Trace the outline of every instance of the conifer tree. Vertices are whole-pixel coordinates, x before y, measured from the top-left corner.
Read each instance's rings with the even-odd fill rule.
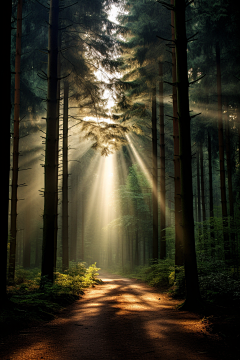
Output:
[[[189,3],[186,4],[185,0],[174,0],[175,22],[174,26],[175,32],[176,65],[177,73],[177,94],[178,108],[179,130],[180,154],[181,182],[182,212],[183,229],[184,249],[184,263],[186,283],[186,300],[183,307],[187,309],[193,309],[201,306],[201,298],[199,288],[195,244],[193,209],[192,165],[191,164],[191,144],[190,125],[191,119],[189,111],[189,89],[187,59],[187,42],[185,16],[186,7]]]
[[[64,271],[68,269],[69,265],[69,256],[68,233],[68,175],[69,177],[68,170],[68,106],[69,86],[66,80],[64,83],[64,98],[63,121],[63,168],[62,191],[62,270]]]
[[[17,25],[16,44],[15,67],[15,85],[14,108],[14,125],[13,148],[13,161],[12,174],[12,178],[11,209],[11,217],[10,240],[9,263],[8,281],[13,284],[15,273],[15,266],[16,248],[17,226],[17,202],[18,176],[19,142],[19,131],[20,109],[20,71],[21,49],[22,25],[22,0],[18,0],[17,15]]]
[[[5,55],[2,60],[2,65],[5,70],[5,74],[3,78],[4,90],[1,97],[1,101],[2,115],[4,119],[2,130],[5,136],[5,141],[1,141],[1,152],[5,154],[2,166],[3,172],[2,176],[3,196],[1,203],[1,212],[3,221],[2,232],[2,238],[0,242],[0,307],[5,302],[6,298],[7,269],[7,252],[8,230],[8,220],[9,198],[9,182],[10,160],[10,123],[11,101],[10,92],[11,76],[10,61],[11,39],[11,23],[12,1],[7,1],[5,4],[5,21],[1,22],[2,30],[5,34],[2,45],[5,50]]]
[[[181,198],[180,191],[181,193],[180,170],[179,145],[179,130],[177,110],[177,88],[175,84],[177,83],[176,76],[176,61],[175,48],[176,47],[172,46],[172,81],[173,85],[172,87],[173,109],[173,130],[174,152],[174,190],[175,228],[175,266],[183,266],[183,245],[182,232],[181,209]],[[175,15],[174,10],[171,10],[171,25],[172,41],[175,41],[174,21]],[[171,5],[174,5],[174,0],[171,0]]]
[[[57,107],[58,103],[57,96],[58,72],[57,73],[58,53],[58,27],[59,5],[59,0],[51,0],[50,3],[49,19],[48,42],[48,71],[47,78],[48,82],[47,105],[47,118],[46,137],[45,160],[45,175],[44,198],[43,232],[42,259],[42,286],[44,286],[45,281],[53,283],[54,279],[54,235],[55,219],[57,215],[55,211],[56,180],[56,159],[55,155],[56,149],[57,127]]]

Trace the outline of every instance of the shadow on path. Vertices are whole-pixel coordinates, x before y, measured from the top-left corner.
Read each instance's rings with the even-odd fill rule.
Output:
[[[36,360],[40,359],[69,360],[122,359],[127,360],[138,359],[185,360],[228,359],[235,360],[224,348],[217,338],[210,337],[206,333],[200,318],[194,314],[175,310],[176,301],[170,299],[165,295],[144,284],[117,276],[103,273],[101,277],[105,283],[87,290],[82,298],[62,312],[59,318],[41,326],[20,332],[19,335],[5,338],[0,346],[0,360],[8,360]]]

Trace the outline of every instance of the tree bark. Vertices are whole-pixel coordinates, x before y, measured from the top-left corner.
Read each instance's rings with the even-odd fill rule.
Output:
[[[183,306],[186,309],[195,309],[201,307],[201,298],[199,288],[197,267],[195,246],[194,229],[193,204],[192,175],[191,152],[190,118],[189,109],[189,99],[188,90],[189,86],[188,79],[187,54],[187,42],[185,20],[185,10],[186,4],[185,0],[174,0],[175,20],[175,40],[176,58],[177,80],[177,94],[178,108],[179,130],[180,154],[181,184],[182,212],[183,229],[184,249],[184,261],[186,285],[186,300]]]
[[[181,196],[181,188],[180,169],[179,146],[179,129],[177,109],[177,87],[173,85],[173,130],[174,152],[174,194],[175,199],[174,203],[175,209],[175,266],[181,266],[184,264],[183,253],[183,244],[182,221]],[[177,84],[176,65],[176,61],[175,46],[172,49],[172,80],[173,84]],[[172,41],[176,41],[175,40],[174,19],[175,17],[173,9],[171,12],[172,37]],[[174,5],[174,0],[171,0],[171,4]]]
[[[196,153],[197,159],[197,193],[198,215],[198,219],[197,217],[199,224],[199,228],[200,230],[201,226],[200,224],[202,220],[201,211],[201,196],[200,179],[200,164],[199,160],[200,156],[199,146],[198,144],[197,155]]]
[[[29,269],[31,266],[31,240],[30,242],[31,236],[31,214],[33,213],[33,209],[31,205],[31,199],[26,209],[24,215],[24,221],[23,240],[23,268],[25,269]]]
[[[227,169],[228,185],[228,195],[229,203],[230,227],[231,249],[232,253],[231,257],[235,260],[234,262],[236,263],[236,241],[234,229],[234,203],[232,185],[232,168],[231,153],[230,132],[229,116],[228,111],[228,105],[226,100],[225,105],[225,117],[226,115],[225,122],[226,146]]]
[[[234,217],[234,203],[233,199],[232,182],[232,173],[231,154],[230,134],[230,128],[228,112],[228,105],[226,101],[225,106],[225,124],[226,144],[226,149],[227,169],[228,187],[229,207],[229,215],[232,217]]]
[[[84,195],[82,190],[82,229],[81,244],[81,258],[83,262],[85,258],[84,251],[84,228],[85,224],[84,217],[84,203],[85,205],[84,199]]]
[[[42,262],[42,281],[41,283],[43,287],[46,281],[53,283],[54,279],[54,247],[55,249],[54,239],[56,212],[55,206],[56,186],[56,152],[57,116],[57,106],[58,102],[57,95],[57,89],[58,79],[57,75],[58,51],[58,26],[59,4],[59,0],[51,0],[50,3],[49,24],[48,41],[48,84],[47,107],[46,147],[45,148],[45,180],[44,203],[43,228]]]
[[[18,174],[19,142],[19,128],[20,106],[20,76],[21,54],[21,48],[22,26],[22,0],[18,0],[17,17],[17,25],[16,44],[15,67],[15,85],[14,108],[14,127],[13,150],[13,157],[12,180],[11,207],[11,220],[10,237],[11,235],[10,243],[9,262],[9,266],[8,279],[10,283],[14,283],[15,269],[16,246],[17,226],[17,204]]]
[[[159,74],[160,78],[159,85],[159,102],[160,134],[160,187],[159,185],[160,191],[160,259],[166,259],[166,196],[165,173],[165,142],[164,135],[165,131],[164,126],[164,112],[163,89],[163,65],[160,61],[159,66]]]
[[[228,214],[227,211],[226,188],[225,181],[224,158],[224,145],[223,132],[222,109],[222,100],[221,77],[221,68],[220,55],[220,51],[219,42],[216,45],[216,54],[217,76],[217,86],[218,108],[218,129],[219,151],[220,173],[220,179],[221,201],[222,208],[223,228],[224,245],[225,259],[229,261],[230,255],[229,237],[227,231],[228,223],[227,218]]]
[[[212,223],[214,215],[213,206],[213,198],[212,173],[212,158],[211,141],[211,137],[209,131],[208,134],[208,162],[209,182],[209,205],[210,213],[209,211],[210,217],[210,226],[211,246],[211,253],[212,257],[214,255],[215,241],[214,227]]]
[[[152,194],[153,214],[152,218],[153,222],[153,235],[152,254],[152,258],[154,262],[156,262],[158,258],[158,203],[157,182],[158,178],[157,161],[157,127],[156,104],[156,87],[154,87],[152,91],[152,170]]]
[[[57,86],[57,103],[56,124],[56,133],[55,154],[55,160],[56,164],[55,169],[55,185],[56,189],[55,194],[55,211],[56,217],[55,215],[54,235],[54,270],[56,270],[57,256],[57,250],[58,228],[58,200],[59,202],[58,193],[58,178],[59,156],[59,120],[60,104],[61,80],[60,82],[61,70],[60,51],[59,51],[61,47],[61,33],[60,31],[58,38],[58,53],[57,74],[58,79]]]
[[[200,145],[200,159],[201,177],[201,189],[202,207],[202,216],[203,222],[206,221],[206,214],[205,197],[205,192],[204,175],[204,171],[203,154],[203,148],[201,143]]]
[[[64,82],[64,98],[63,121],[63,169],[62,192],[62,270],[63,272],[68,269],[69,265],[69,257],[68,234],[68,102],[69,86],[67,82]]]
[[[2,40],[2,47],[4,50],[4,56],[2,59],[2,67],[4,71],[2,82],[4,90],[1,95],[1,103],[2,117],[5,121],[2,121],[2,132],[5,136],[5,140],[1,142],[1,153],[5,155],[2,160],[2,186],[4,190],[2,195],[1,204],[2,227],[1,230],[0,253],[0,307],[6,300],[7,296],[7,292],[6,288],[7,284],[7,253],[8,231],[9,194],[9,183],[10,161],[10,127],[11,105],[11,69],[10,65],[11,59],[11,25],[12,1],[9,0],[4,3],[4,11],[5,21],[1,21],[2,34],[4,33]]]
[[[76,261],[77,259],[77,244],[78,228],[77,224],[78,224],[79,209],[78,205],[78,201],[76,198],[76,194],[79,194],[78,180],[79,178],[78,174],[78,170],[75,166],[71,168],[71,190],[70,195],[71,193],[70,208],[70,260]]]

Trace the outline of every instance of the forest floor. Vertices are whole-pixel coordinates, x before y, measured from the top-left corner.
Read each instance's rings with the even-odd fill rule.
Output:
[[[30,327],[2,338],[0,342],[0,360],[7,360],[67,360],[122,359],[126,360],[137,359],[149,360],[153,359],[170,360],[202,360],[217,359],[240,360],[240,353],[237,354],[237,341],[231,342],[228,337],[219,331],[215,331],[214,327],[222,326],[225,332],[229,317],[225,319],[225,326],[223,317],[214,315],[208,318],[192,313],[176,310],[179,300],[173,299],[167,294],[138,281],[101,272],[100,277],[104,283],[92,288],[88,288],[82,298],[66,308],[59,314],[57,318],[44,324]]]

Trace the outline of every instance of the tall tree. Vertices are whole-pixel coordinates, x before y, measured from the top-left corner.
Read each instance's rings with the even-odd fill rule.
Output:
[[[228,232],[227,230],[228,222],[227,218],[228,214],[227,210],[226,187],[225,181],[224,158],[224,142],[223,131],[222,108],[222,96],[221,73],[221,67],[220,46],[218,41],[216,44],[216,55],[217,77],[217,87],[218,109],[218,130],[219,152],[220,176],[221,203],[222,207],[223,226],[224,248],[225,254],[225,258],[227,261],[230,257],[230,248]]]
[[[152,210],[153,214],[152,218],[153,224],[152,222],[153,230],[153,235],[152,242],[153,240],[152,251],[152,258],[154,262],[158,259],[158,191],[157,187],[158,181],[158,177],[157,154],[157,127],[156,104],[156,88],[155,86],[152,90]]]
[[[205,184],[204,179],[205,181],[204,174],[204,165],[203,150],[203,146],[201,142],[200,144],[200,159],[201,177],[201,190],[202,208],[202,216],[203,222],[206,221],[206,214],[205,197]]]
[[[64,83],[64,99],[63,122],[63,168],[62,191],[62,270],[64,271],[68,269],[69,265],[69,257],[68,234],[68,103],[69,89],[69,85],[66,80]]]
[[[18,175],[19,143],[19,131],[20,109],[20,76],[21,54],[22,23],[22,0],[18,0],[17,15],[17,23],[16,44],[15,67],[15,85],[14,108],[14,125],[13,148],[13,157],[12,180],[11,207],[11,220],[10,237],[9,266],[8,278],[10,283],[14,282],[15,268],[16,247],[17,227],[17,203]]]
[[[187,55],[187,45],[186,26],[185,11],[190,2],[186,3],[185,0],[174,0],[175,22],[174,24],[175,34],[176,66],[177,72],[177,94],[178,108],[179,130],[180,154],[181,182],[182,212],[183,229],[184,249],[184,263],[186,283],[186,300],[183,307],[187,309],[193,309],[201,306],[201,298],[199,288],[195,244],[194,228],[193,205],[192,169],[191,158],[191,144],[190,125],[191,119],[189,111],[189,85],[188,78]]]
[[[160,79],[159,84],[159,107],[160,129],[160,186],[159,184],[160,192],[160,259],[165,259],[166,257],[166,200],[166,196],[165,173],[165,140],[164,117],[164,110],[163,87],[163,65],[160,61],[159,66],[159,75]]]
[[[208,162],[209,182],[209,214],[211,219],[211,223],[210,227],[211,231],[210,233],[211,239],[211,245],[212,250],[211,252],[213,256],[214,254],[214,250],[215,246],[214,241],[215,238],[214,229],[212,222],[214,216],[213,201],[213,185],[212,166],[212,155],[211,136],[209,132],[208,133]]]
[[[177,89],[176,85],[177,81],[176,72],[176,59],[175,48],[173,45],[172,50],[172,81],[173,85],[172,89],[173,107],[173,129],[174,151],[174,203],[175,213],[174,211],[175,219],[175,265],[179,266],[183,266],[183,244],[182,231],[181,208],[181,190],[180,169],[179,146],[179,129],[177,109]],[[175,15],[174,10],[171,10],[171,21],[172,41],[175,41],[174,21]],[[174,6],[174,0],[171,0],[171,5]]]
[[[5,141],[1,141],[1,153],[7,154],[3,158],[3,162],[2,166],[3,172],[2,178],[3,196],[1,203],[1,214],[3,220],[2,231],[2,238],[0,242],[0,307],[5,302],[6,298],[7,269],[7,252],[8,230],[8,220],[9,198],[9,181],[10,159],[10,124],[11,102],[10,92],[11,88],[11,76],[10,61],[11,39],[11,24],[12,2],[13,1],[9,0],[4,3],[5,19],[6,20],[1,22],[2,33],[5,34],[2,45],[5,50],[5,54],[2,60],[2,65],[5,70],[3,79],[4,87],[4,91],[1,97],[1,103],[2,115],[4,119],[2,130],[5,136]]]
[[[55,209],[56,179],[55,181],[56,171],[55,172],[56,160],[55,154],[56,150],[57,124],[57,103],[58,105],[57,92],[58,76],[57,72],[58,56],[58,28],[59,6],[59,0],[51,0],[50,3],[48,37],[48,68],[47,79],[48,83],[47,102],[47,117],[45,155],[45,167],[44,190],[44,203],[43,226],[42,264],[42,286],[45,280],[49,282],[53,283],[54,279],[54,231],[56,214]]]

